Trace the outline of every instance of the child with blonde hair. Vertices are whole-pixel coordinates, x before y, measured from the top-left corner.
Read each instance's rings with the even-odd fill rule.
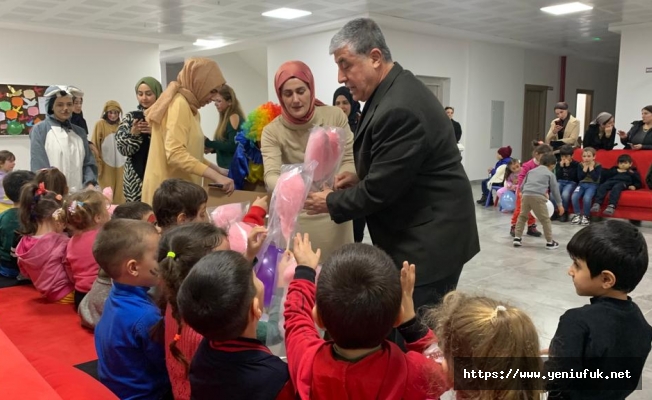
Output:
[[[108,210],[109,203],[102,193],[94,190],[86,190],[72,194],[63,202],[63,221],[74,233],[67,246],[66,257],[68,265],[68,273],[75,286],[75,308],[77,308],[84,297],[90,290],[98,275],[99,267],[93,255],[92,247],[99,230],[110,218]]]
[[[481,371],[498,375],[517,370],[521,371],[538,372],[543,371],[543,362],[540,356],[538,333],[531,319],[524,312],[505,303],[487,297],[466,295],[460,292],[454,291],[446,295],[440,305],[426,316],[426,320],[431,321],[439,341],[438,345],[443,356],[442,367],[454,385],[457,399],[490,400],[538,400],[543,392],[542,382],[532,379],[474,379],[464,375],[464,371]]]
[[[23,186],[20,199],[20,217],[22,228],[22,237],[16,249],[16,254],[21,273],[32,281],[35,287],[48,301],[66,304],[72,304],[74,299],[74,286],[66,273],[66,251],[69,240],[68,236],[63,233],[64,225],[61,220],[61,213],[62,199],[61,195],[45,189],[44,184],[32,182]]]

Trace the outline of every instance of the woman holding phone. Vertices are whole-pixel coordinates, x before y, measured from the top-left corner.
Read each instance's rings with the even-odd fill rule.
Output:
[[[118,151],[127,158],[125,162],[123,183],[125,202],[131,202],[140,201],[144,176],[150,145],[151,129],[144,117],[144,111],[154,104],[162,92],[162,87],[159,81],[152,77],[144,77],[137,82],[135,89],[138,102],[138,109],[126,114],[122,120],[116,134],[116,139]]]
[[[546,136],[545,143],[552,146],[555,154],[559,154],[559,148],[563,145],[570,145],[577,148],[577,142],[579,135],[579,122],[576,118],[572,116],[568,110],[569,106],[564,102],[560,102],[555,105],[555,114],[557,118],[552,121],[547,135]]]
[[[617,131],[621,141],[625,148],[630,148],[634,150],[652,150],[652,105],[648,105],[641,110],[641,120],[632,122],[632,127],[628,133],[621,130]]]

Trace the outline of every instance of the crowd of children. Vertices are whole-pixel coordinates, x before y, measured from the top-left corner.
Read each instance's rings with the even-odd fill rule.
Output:
[[[308,235],[295,235],[292,252],[286,251],[278,266],[280,276],[293,258],[297,264],[283,308],[284,334],[279,332],[278,314],[263,323],[265,288],[254,272],[256,257],[265,240],[266,197],[254,201],[244,220],[254,226],[244,253],[231,252],[228,234],[208,221],[206,191],[196,184],[169,178],[156,190],[152,206],[139,202],[120,204],[109,217],[109,203],[102,194],[91,189],[70,194],[61,171],[52,168],[38,172],[12,171],[3,176],[3,191],[13,206],[0,215],[0,274],[11,277],[24,275],[47,301],[77,306],[83,326],[94,330],[99,380],[122,399],[150,398],[155,399],[435,399],[454,387],[457,399],[537,399],[545,390],[553,400],[577,393],[579,383],[561,380],[546,383],[509,380],[466,380],[458,375],[461,367],[498,373],[511,369],[550,371],[581,370],[615,358],[631,371],[631,379],[617,388],[606,381],[581,393],[579,398],[604,399],[624,398],[636,387],[652,342],[652,329],[628,294],[637,287],[648,267],[647,243],[634,225],[614,220],[588,226],[578,232],[567,246],[572,262],[568,270],[579,296],[591,296],[591,304],[565,312],[549,348],[549,359],[544,365],[537,331],[531,319],[521,310],[496,299],[450,292],[438,307],[416,315],[413,298],[416,267],[405,260],[399,273],[393,260],[379,248],[364,244],[347,244],[322,261],[319,249],[313,248]],[[582,164],[573,162],[567,149],[561,148],[559,164],[548,145],[540,145],[523,167],[507,153],[501,154],[504,190],[515,190],[518,199],[513,244],[520,247],[527,222],[529,235],[537,233],[530,211],[541,221],[548,248],[557,248],[545,203],[550,196],[563,216],[571,198],[588,196],[598,205],[611,190],[610,205],[617,206],[619,191],[640,188],[640,177],[631,171],[631,159],[623,157],[616,168],[603,173],[590,148],[585,150]],[[273,354],[268,346],[285,339],[287,362]],[[395,327],[404,340],[404,349],[386,338]],[[328,341],[322,337],[320,330],[328,332]],[[318,283],[316,269],[321,266]]]

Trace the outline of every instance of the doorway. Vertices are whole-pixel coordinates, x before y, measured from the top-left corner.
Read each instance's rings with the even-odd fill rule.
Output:
[[[416,76],[437,98],[444,107],[449,105],[450,93],[450,78],[437,77],[427,76]]]
[[[578,89],[577,92],[576,113],[575,117],[578,119],[580,126],[580,134],[579,134],[582,139],[587,126],[591,122],[593,113],[592,106],[593,108],[593,101],[594,91],[592,90]]]
[[[545,140],[546,114],[547,95],[548,87],[536,85],[525,85],[523,130],[522,137],[522,150],[521,161],[524,162],[530,159],[532,155],[532,142],[536,140],[541,141]]]

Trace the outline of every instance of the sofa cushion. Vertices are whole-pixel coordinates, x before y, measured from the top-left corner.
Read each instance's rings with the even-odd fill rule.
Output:
[[[622,192],[621,197],[618,203],[618,207],[629,207],[648,208],[652,208],[652,191],[647,189],[640,189],[642,190],[631,191],[627,190]]]

